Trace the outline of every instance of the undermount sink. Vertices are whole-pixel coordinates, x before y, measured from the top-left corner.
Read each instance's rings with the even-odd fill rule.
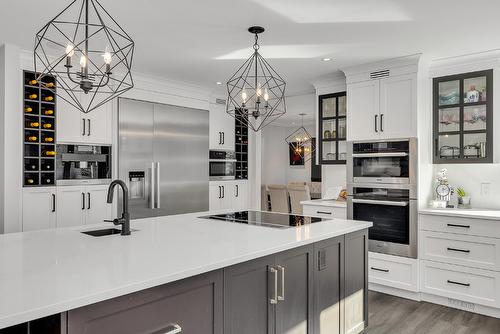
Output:
[[[107,229],[102,229],[89,231],[85,231],[81,232],[81,233],[96,237],[112,235],[119,234],[121,234],[121,230],[116,228],[105,228]]]

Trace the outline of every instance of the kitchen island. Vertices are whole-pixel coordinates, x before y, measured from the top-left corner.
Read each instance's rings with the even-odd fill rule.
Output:
[[[50,322],[59,322],[61,332],[68,333],[93,332],[106,328],[107,332],[125,333],[122,327],[132,320],[137,329],[127,328],[130,333],[145,332],[180,333],[174,318],[163,326],[155,325],[155,305],[170,311],[169,296],[177,309],[187,312],[192,308],[194,324],[185,324],[185,332],[206,333],[249,333],[252,329],[238,330],[238,324],[243,324],[246,315],[258,328],[260,320],[271,334],[285,331],[280,326],[289,322],[282,317],[292,317],[298,327],[304,326],[308,329],[333,326],[353,332],[349,326],[365,326],[367,317],[366,296],[367,230],[372,223],[343,220],[329,220],[309,225],[279,229],[198,218],[208,213],[197,213],[132,221],[132,236],[115,235],[94,237],[79,232],[110,226],[102,224],[90,226],[0,235],[0,329],[50,316]],[[265,307],[266,319],[257,319],[255,314],[234,314],[239,310],[249,312],[260,309],[259,302]],[[314,320],[314,312],[319,309],[322,317],[339,315],[338,323],[322,323],[320,317]],[[338,291],[329,290],[327,294],[318,289],[336,277],[333,285],[342,288]],[[205,322],[195,320],[208,314],[212,317],[202,331],[197,326]],[[171,297],[186,294],[180,301]],[[192,306],[187,300],[197,300]],[[208,305],[196,310],[196,305]]]

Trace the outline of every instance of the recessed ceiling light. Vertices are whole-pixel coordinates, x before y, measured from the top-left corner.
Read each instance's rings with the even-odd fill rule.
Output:
[[[222,85],[222,82],[218,81],[215,83],[218,85]]]
[[[327,62],[333,60],[331,58],[326,57],[321,59],[323,60],[321,61]]]

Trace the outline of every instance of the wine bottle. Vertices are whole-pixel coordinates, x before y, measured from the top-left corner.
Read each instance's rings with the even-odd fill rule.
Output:
[[[43,155],[48,156],[55,156],[56,154],[56,152],[51,150],[47,150],[43,152]]]
[[[50,102],[54,100],[54,97],[52,96],[47,96],[43,99],[45,100],[43,101]]]
[[[29,80],[28,83],[30,85],[34,85],[32,86],[37,85],[37,83],[38,83],[36,79],[32,79],[34,80]]]
[[[52,128],[52,124],[50,123],[45,123],[41,126],[43,126],[43,128],[47,129],[51,129]]]
[[[51,179],[49,178],[45,179],[44,180],[45,185],[46,184],[50,184],[51,183]]]
[[[26,181],[27,184],[34,184],[34,179],[32,178],[27,178]]]
[[[26,113],[31,113],[33,110],[33,108],[31,107],[26,107],[25,110]]]
[[[33,100],[37,99],[38,95],[34,93],[33,94],[29,94],[28,97],[28,98]]]
[[[55,87],[55,84],[51,82],[49,82],[44,85],[48,88],[52,88]]]
[[[27,138],[29,142],[36,142],[37,140],[37,136],[30,136]]]
[[[39,122],[31,122],[30,121],[29,126],[33,128],[38,128],[39,126]]]
[[[53,137],[45,137],[44,140],[46,142],[53,142],[54,138],[53,140]]]
[[[54,111],[50,109],[46,110],[44,112],[45,115],[53,115],[54,113]]]
[[[37,168],[38,167],[34,164],[26,164],[25,169],[28,170],[36,170]]]

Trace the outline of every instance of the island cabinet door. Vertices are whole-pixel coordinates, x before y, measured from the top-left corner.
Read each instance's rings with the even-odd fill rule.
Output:
[[[313,246],[309,245],[278,254],[276,260],[276,268],[278,271],[278,302],[276,306],[276,333],[283,334],[304,334],[313,333],[312,329],[313,301]]]
[[[274,266],[275,256],[270,256],[250,261],[224,269],[224,334],[275,334],[275,308],[277,300],[277,272]]]
[[[344,333],[344,236],[341,236],[319,242],[314,245],[315,260],[314,265],[314,310],[313,314],[314,334],[339,334]]]
[[[222,334],[222,271],[217,271],[153,288],[72,310],[67,312],[67,334],[95,333],[118,334],[172,334],[176,333],[217,334]]]
[[[368,251],[368,229],[355,232],[345,235],[345,287],[344,291],[345,309],[345,333],[352,334],[361,333],[368,324]]]

